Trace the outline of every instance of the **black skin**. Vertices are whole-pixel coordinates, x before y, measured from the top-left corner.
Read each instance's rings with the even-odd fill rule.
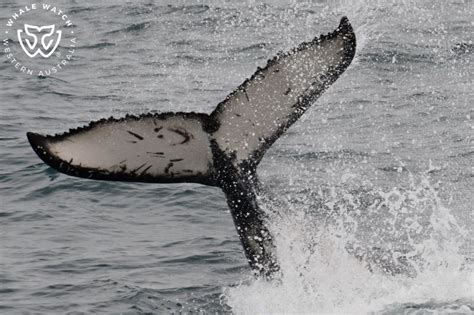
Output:
[[[251,267],[258,275],[269,278],[280,269],[274,255],[274,247],[272,237],[265,224],[265,216],[263,212],[258,206],[256,198],[255,185],[241,179],[237,179],[222,188],[227,197],[227,202],[230,208],[235,225],[247,259]]]
[[[212,176],[214,185],[220,187],[227,197],[227,201],[241,242],[248,262],[256,274],[264,277],[269,278],[280,269],[274,254],[275,250],[272,237],[265,223],[266,219],[265,213],[259,207],[257,201],[257,196],[259,184],[256,174],[256,165],[252,164],[242,165],[235,167],[232,162],[233,159],[222,152],[216,142],[211,143],[213,154],[214,164],[217,170]]]
[[[232,164],[232,159],[222,152],[216,143],[212,143],[212,148],[214,161],[217,171],[212,175],[215,186],[220,187],[226,195],[228,203],[239,238],[243,246],[246,257],[251,267],[257,275],[270,278],[279,270],[276,258],[274,254],[275,250],[271,234],[266,226],[266,218],[265,214],[259,207],[257,201],[257,192],[259,185],[255,170],[256,166],[251,164],[246,165],[242,165],[237,168]]]

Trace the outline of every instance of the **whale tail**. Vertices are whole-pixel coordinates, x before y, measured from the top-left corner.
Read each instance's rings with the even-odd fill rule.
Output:
[[[355,35],[348,20],[344,17],[335,31],[303,43],[286,53],[280,53],[261,68],[221,102],[211,114],[181,113],[146,114],[139,116],[128,115],[120,119],[110,118],[92,122],[87,126],[69,130],[63,134],[43,136],[35,133],[27,133],[28,140],[36,153],[47,164],[59,171],[69,175],[90,179],[158,183],[191,182],[220,187],[226,194],[236,227],[250,265],[259,272],[267,274],[279,269],[274,257],[270,234],[264,224],[264,216],[256,202],[256,168],[266,151],[348,67],[354,57],[356,44]]]

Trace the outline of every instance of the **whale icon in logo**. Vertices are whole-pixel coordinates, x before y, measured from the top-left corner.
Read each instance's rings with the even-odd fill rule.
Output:
[[[43,26],[39,27],[34,25],[24,24],[24,32],[21,28],[17,32],[18,39],[23,50],[30,58],[35,58],[38,54],[45,58],[49,58],[55,51],[59,45],[61,38],[62,32],[59,30],[55,31],[55,25]]]

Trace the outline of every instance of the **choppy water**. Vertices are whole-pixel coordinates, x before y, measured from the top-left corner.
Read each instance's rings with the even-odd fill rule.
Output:
[[[474,171],[473,118],[474,1],[383,1],[247,2],[236,4],[230,2],[86,1],[53,1],[73,18],[78,45],[73,62],[55,76],[46,78],[30,77],[15,70],[2,53],[0,65],[0,160],[0,313],[179,313],[374,313],[391,314],[474,313],[473,238]],[[28,145],[25,135],[27,131],[55,133],[110,115],[184,110],[211,112],[215,105],[276,52],[335,29],[342,14],[349,16],[358,37],[358,53],[350,68],[282,139],[268,152],[258,171],[269,192],[260,201],[269,212],[283,272],[282,280],[270,283],[252,278],[224,198],[219,189],[196,185],[153,185],[89,181],[59,174],[42,163]],[[29,2],[5,0],[0,4],[1,31],[11,13]]]

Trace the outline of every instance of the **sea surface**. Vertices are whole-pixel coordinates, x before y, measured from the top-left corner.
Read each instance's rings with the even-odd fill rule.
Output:
[[[71,20],[77,44],[72,60],[59,72],[43,77],[22,73],[7,59],[2,38],[0,64],[0,314],[73,314],[89,313],[223,314],[322,314],[474,314],[474,25],[472,0],[426,1],[195,1],[100,1],[50,0],[50,4],[62,9]],[[26,131],[55,134],[104,117],[152,112],[191,111],[210,113],[221,100],[280,50],[287,50],[302,42],[334,30],[344,14],[350,19],[357,37],[357,54],[351,66],[293,127],[267,153],[257,171],[266,191],[259,202],[269,214],[269,227],[275,236],[282,277],[270,282],[254,278],[245,259],[223,192],[216,188],[193,184],[148,184],[92,181],[66,176],[51,169],[38,158],[26,140]],[[13,13],[33,2],[5,0],[0,1],[0,36],[5,36],[6,24]],[[17,50],[17,57],[29,60]],[[10,47],[18,44],[12,36]]]

